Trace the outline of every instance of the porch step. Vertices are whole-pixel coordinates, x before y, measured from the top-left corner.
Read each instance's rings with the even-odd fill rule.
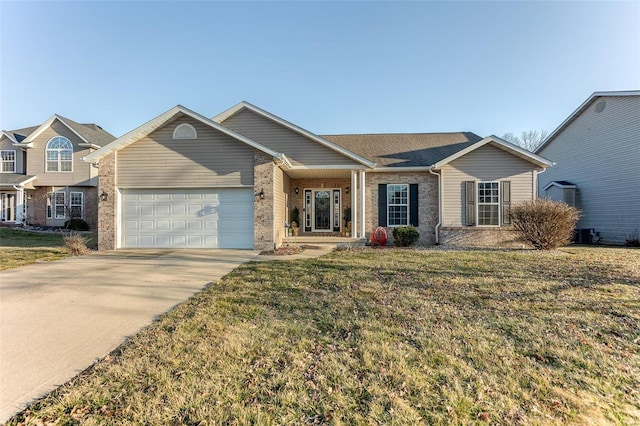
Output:
[[[344,237],[322,236],[299,236],[293,237],[285,237],[283,240],[283,244],[297,244],[301,245],[308,244],[324,244],[347,245],[357,246],[361,245],[363,246],[366,244],[367,240],[363,238]]]

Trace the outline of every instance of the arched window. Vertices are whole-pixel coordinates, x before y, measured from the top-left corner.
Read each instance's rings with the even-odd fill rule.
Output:
[[[173,139],[197,139],[197,131],[192,125],[187,123],[184,123],[177,126],[174,130],[173,135]]]
[[[56,136],[47,143],[46,150],[46,172],[71,172],[73,168],[73,147],[71,143],[67,138],[60,136]]]

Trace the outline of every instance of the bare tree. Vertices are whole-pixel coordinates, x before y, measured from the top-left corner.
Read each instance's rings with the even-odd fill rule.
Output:
[[[532,152],[541,145],[541,143],[545,140],[549,133],[548,131],[544,130],[539,131],[537,130],[530,130],[528,131],[522,131],[521,136],[517,136],[512,133],[505,133],[501,138],[516,145],[518,145]]]

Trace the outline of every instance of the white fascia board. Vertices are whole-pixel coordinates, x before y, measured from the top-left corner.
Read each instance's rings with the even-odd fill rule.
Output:
[[[22,144],[27,145],[30,143],[52,125],[55,120],[57,120],[70,130],[83,141],[88,144],[91,143],[80,134],[71,126],[67,123],[59,116],[55,114],[39,127],[24,140],[23,139]]]
[[[366,166],[360,165],[299,165],[290,167],[291,170],[364,170],[373,171],[373,169],[369,170]]]
[[[6,137],[11,141],[12,141],[13,145],[19,144],[15,138],[8,132],[3,130],[0,134]]]
[[[549,188],[553,186],[555,186],[562,189],[575,189],[578,187],[574,184],[568,185],[562,185],[555,181],[552,181],[542,189],[546,191]]]
[[[351,159],[369,167],[374,167],[374,163],[334,143],[315,134],[292,123],[270,113],[269,112],[247,102],[244,101],[215,116],[212,120],[219,123],[233,116],[242,110],[246,108],[299,134],[306,137]]]
[[[272,150],[209,119],[181,105],[177,105],[159,116],[131,131],[101,148],[82,158],[87,162],[97,162],[106,155],[124,148],[155,131],[166,123],[176,115],[180,113],[184,114],[231,137],[257,149],[275,158],[280,158],[280,153]]]
[[[605,91],[595,92],[590,96],[572,113],[554,130],[548,136],[535,151],[535,153],[539,153],[565,128],[593,102],[596,98],[603,97],[630,96],[640,96],[640,90],[633,90],[631,91]]]
[[[430,166],[425,166],[403,167],[395,167],[389,166],[391,167],[377,167],[367,172],[374,173],[378,173],[409,172],[427,172],[433,168]]]
[[[79,146],[82,147],[87,147],[95,149],[97,149],[101,148],[101,146],[91,143],[80,143]]]
[[[544,168],[552,166],[554,163],[542,157],[532,153],[522,148],[508,142],[494,135],[491,135],[446,158],[432,165],[431,168],[435,170],[439,169],[443,166],[489,143],[495,143],[504,150],[520,157],[539,166]]]

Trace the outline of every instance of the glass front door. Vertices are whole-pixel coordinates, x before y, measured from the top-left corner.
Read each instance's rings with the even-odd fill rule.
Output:
[[[318,191],[314,191],[314,230],[323,231],[331,231],[331,192],[327,190],[320,190]]]
[[[0,221],[7,221],[11,222],[15,221],[15,194],[9,193],[0,193]]]

